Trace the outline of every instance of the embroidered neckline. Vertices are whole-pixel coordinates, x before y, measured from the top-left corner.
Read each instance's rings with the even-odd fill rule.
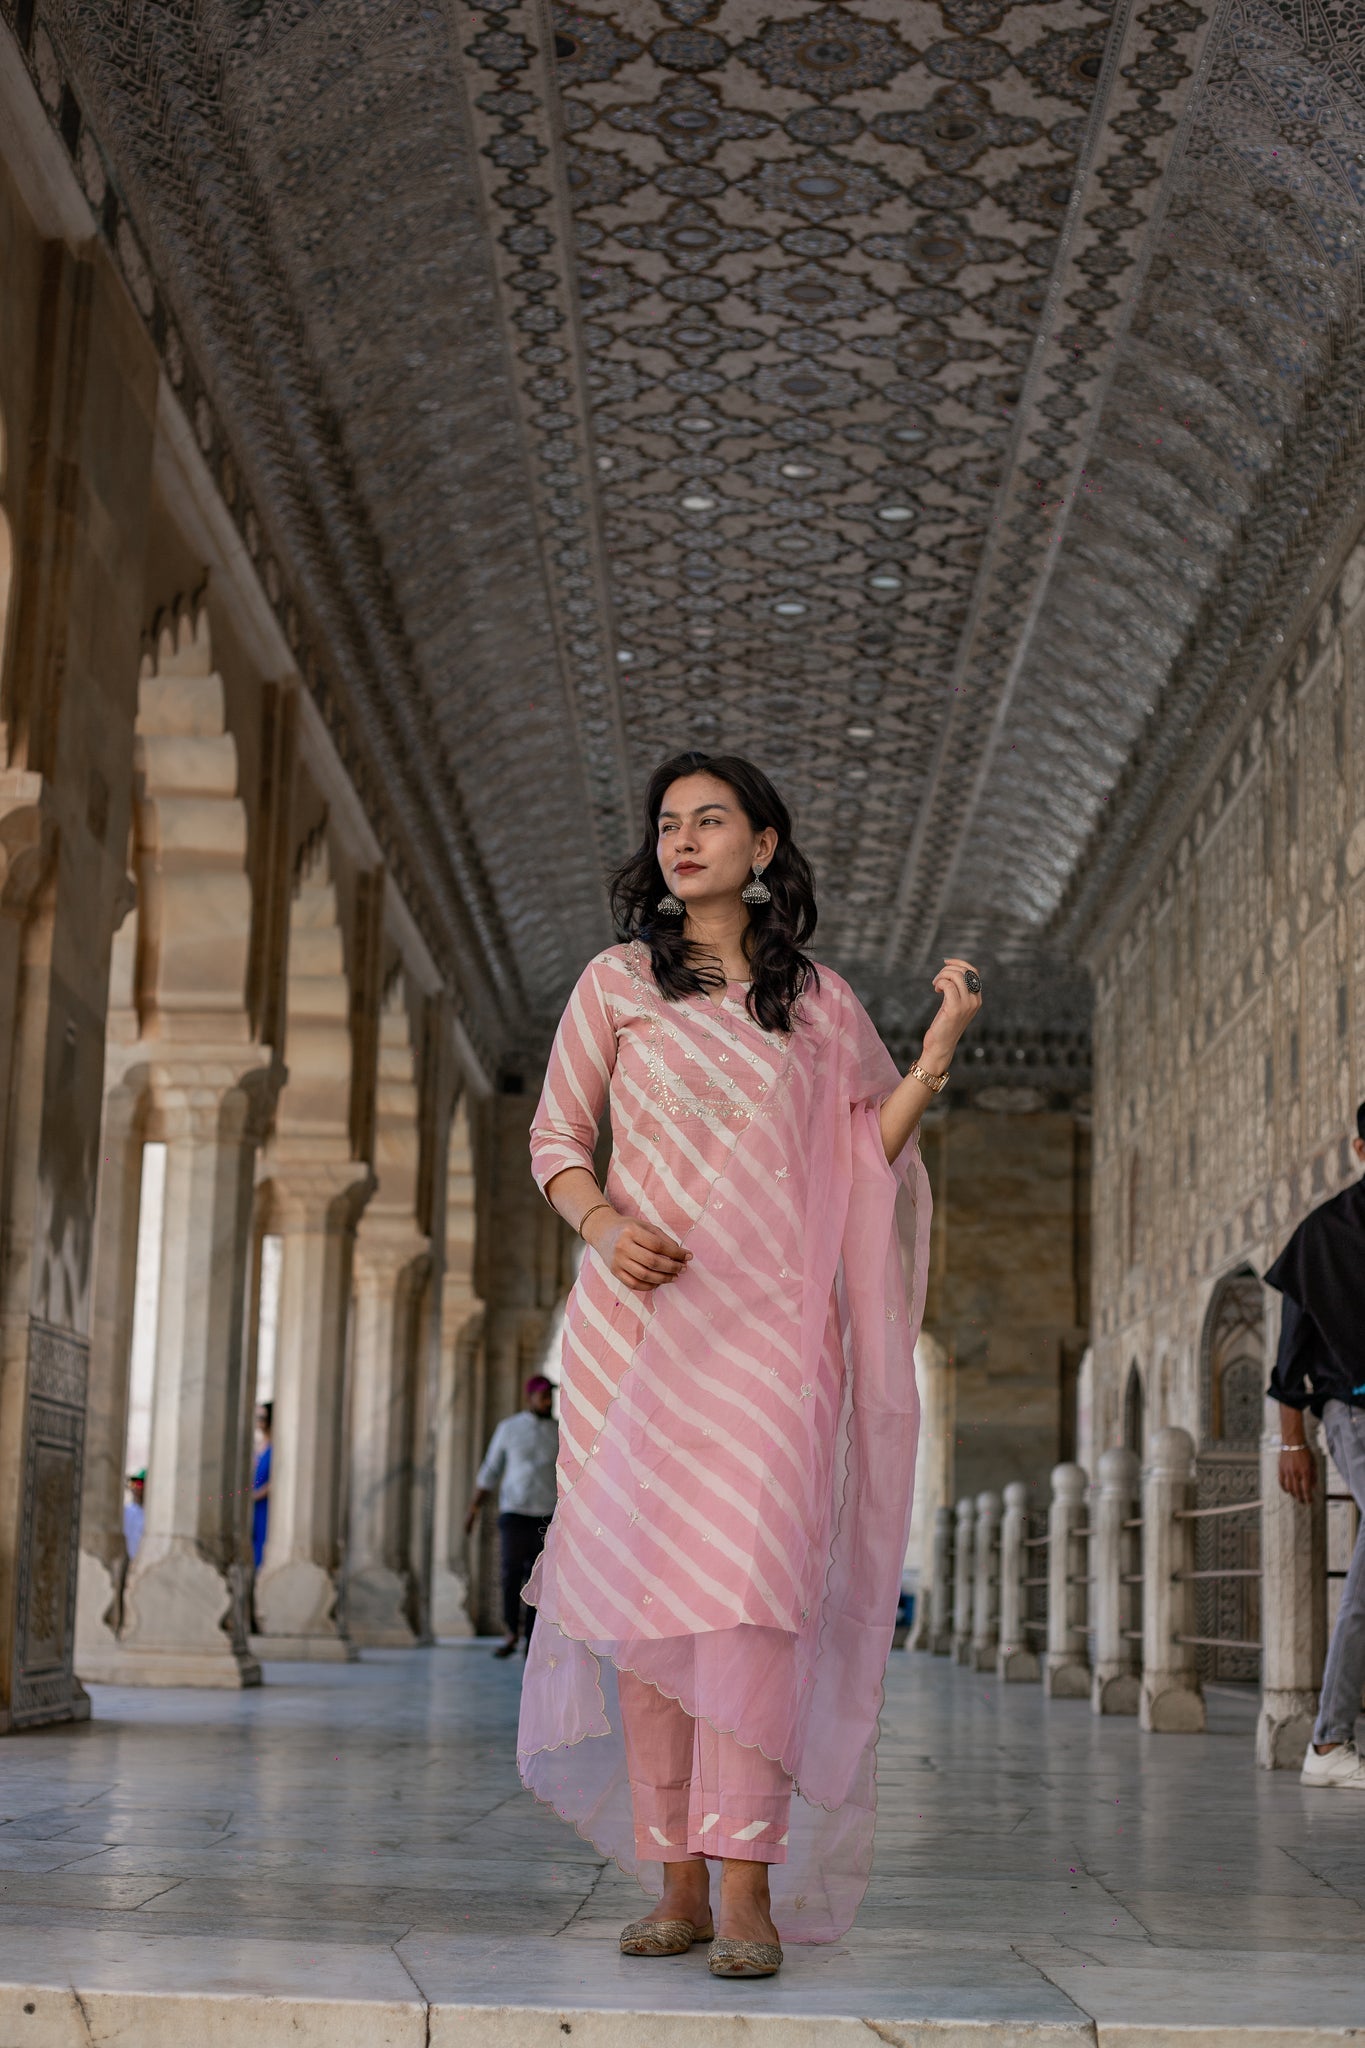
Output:
[[[662,1042],[665,1034],[681,1045],[682,1035],[666,1016],[665,1004],[647,968],[646,948],[640,940],[630,940],[624,951],[625,966],[649,1018],[644,1049],[650,1091],[672,1119],[698,1118],[714,1130],[735,1132],[745,1124],[770,1112],[777,1093],[790,1071],[794,1034],[770,1033],[755,1025],[768,1045],[780,1040],[780,1060],[772,1077],[760,1084],[761,1100],[750,1100],[734,1077],[723,1076],[720,1084],[702,1092],[688,1089],[667,1069]],[[724,1017],[722,1007],[704,998],[718,1022]],[[741,1043],[737,1029],[726,1032],[733,1043]],[[720,1053],[722,1063],[728,1056]]]

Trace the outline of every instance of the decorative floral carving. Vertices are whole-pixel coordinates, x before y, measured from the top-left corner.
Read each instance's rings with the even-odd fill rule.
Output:
[[[674,77],[666,79],[656,101],[647,106],[618,106],[609,110],[606,117],[616,129],[654,135],[673,158],[688,165],[704,162],[722,142],[737,139],[752,139],[768,134],[775,124],[766,116],[725,108],[715,86],[697,77]]]
[[[832,270],[812,262],[790,268],[760,271],[743,296],[760,311],[796,320],[800,324],[818,324],[832,319],[861,319],[885,301],[857,276]]]
[[[1037,44],[1019,54],[1014,60],[1020,70],[1046,92],[1085,103],[1089,103],[1102,69],[1104,56],[1104,36],[1097,28],[1083,28],[1052,31]],[[1177,74],[1157,85],[1156,90],[1167,90],[1179,80]]]
[[[751,174],[737,181],[736,188],[752,197],[762,206],[793,213],[815,224],[850,214],[865,216],[896,196],[896,188],[876,167],[819,150],[795,159],[765,159]]]
[[[787,21],[770,20],[760,35],[740,45],[736,54],[764,75],[769,85],[805,92],[818,100],[828,100],[856,90],[884,86],[913,62],[916,53],[892,27],[860,17],[846,7],[829,5],[814,14]]]
[[[873,132],[883,141],[917,146],[938,171],[948,173],[968,169],[989,149],[1021,148],[1035,141],[1041,132],[1041,124],[1032,118],[997,115],[986,92],[976,85],[961,83],[940,88],[926,108],[878,114],[873,121]]]
[[[625,64],[640,54],[641,45],[618,29],[610,19],[560,4],[557,0],[552,9],[554,57],[561,86],[570,88],[609,79]],[[517,68],[524,71],[530,57]]]

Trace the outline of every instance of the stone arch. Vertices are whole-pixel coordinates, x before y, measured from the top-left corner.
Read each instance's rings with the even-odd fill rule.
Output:
[[[1146,1401],[1143,1377],[1135,1359],[1130,1364],[1125,1384],[1122,1407],[1122,1446],[1140,1459],[1144,1456],[1145,1440],[1145,1417]]]
[[[1266,1378],[1264,1292],[1255,1271],[1244,1266],[1219,1278],[1204,1316],[1200,1346],[1200,1453],[1197,1464],[1198,1505],[1206,1508],[1254,1500],[1260,1488],[1260,1447]],[[1261,1632],[1259,1579],[1245,1577],[1207,1579],[1197,1587],[1196,1633],[1225,1642],[1257,1642]],[[1218,1518],[1196,1524],[1195,1565],[1199,1571],[1252,1571],[1259,1562],[1257,1524],[1251,1517],[1229,1521]],[[1257,1652],[1204,1646],[1197,1652],[1201,1677],[1251,1682],[1260,1674]]]
[[[1201,1346],[1201,1437],[1204,1447],[1250,1453],[1256,1450],[1261,1433],[1265,1380],[1265,1320],[1262,1282],[1250,1268],[1244,1267],[1223,1277],[1215,1288],[1205,1316]]]
[[[231,1044],[250,1038],[246,993],[252,910],[245,806],[239,794],[237,745],[227,728],[224,683],[214,664],[207,607],[200,600],[158,618],[140,673],[135,738],[134,868],[139,895],[137,1000],[142,1036],[177,1040],[210,1038]]]
[[[446,1159],[444,1264],[440,1316],[440,1372],[436,1426],[436,1478],[432,1596],[432,1629],[438,1636],[464,1636],[475,1632],[470,1610],[471,1582],[463,1524],[485,1429],[487,1395],[483,1339],[484,1309],[475,1286],[476,1184],[468,1098],[458,1100],[451,1116]]]
[[[280,1239],[270,1491],[264,1551],[255,1585],[258,1655],[345,1656],[346,1646],[338,1615],[346,1328],[352,1280],[354,1229],[373,1182],[368,1163],[352,1156],[350,1125],[353,1059],[350,983],[325,825],[303,843],[296,866],[285,956],[283,1048],[288,1078],[276,1105],[272,1136],[260,1163],[264,1205],[259,1227]]]
[[[246,997],[252,920],[247,811],[240,795],[237,743],[227,728],[225,687],[216,666],[203,592],[157,615],[141,662],[134,729],[131,869],[137,905],[114,949],[111,1028],[106,1066],[106,1117],[117,1107],[131,1146],[153,1138],[166,1145],[166,1179],[144,1539],[125,1584],[119,1637],[99,1675],[136,1681],[234,1684],[258,1677],[245,1642],[251,1388],[245,1368],[244,1329],[255,1160],[279,1077],[270,1050],[254,1041]],[[136,1259],[136,1217],[110,1218],[106,1241],[119,1261]],[[110,1201],[129,1206],[141,1171],[127,1163],[110,1188]]]
[[[348,1157],[353,1054],[350,1015],[350,988],[337,895],[325,832],[312,836],[300,851],[289,918],[286,964],[284,1055],[289,1077],[280,1096],[275,1119],[275,1149],[305,1147]]]
[[[420,1176],[420,1090],[402,967],[390,975],[381,1002],[378,1030],[373,1162],[376,1186],[356,1235],[351,1448],[345,1620],[352,1638],[361,1644],[399,1646],[414,1642],[412,1576],[408,1565],[413,1388],[419,1303],[429,1241],[419,1226]]]

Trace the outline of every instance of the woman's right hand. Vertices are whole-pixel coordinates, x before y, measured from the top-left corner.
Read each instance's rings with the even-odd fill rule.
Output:
[[[656,1227],[604,1207],[585,1222],[584,1239],[607,1265],[613,1276],[632,1291],[647,1292],[679,1276],[693,1255]]]

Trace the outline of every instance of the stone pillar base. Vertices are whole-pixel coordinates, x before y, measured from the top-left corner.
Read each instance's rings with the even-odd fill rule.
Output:
[[[198,1550],[181,1543],[150,1558],[140,1550],[124,1590],[123,1632],[112,1654],[92,1661],[90,1675],[109,1683],[200,1686],[233,1689],[260,1684],[260,1666],[246,1651],[238,1596],[227,1575]]]
[[[1202,1693],[1186,1685],[1153,1683],[1143,1680],[1139,1709],[1139,1725],[1145,1732],[1203,1732],[1206,1726],[1206,1709]]]
[[[414,1647],[418,1639],[407,1618],[408,1586],[402,1574],[376,1566],[349,1577],[346,1586],[346,1632],[352,1642],[363,1647]]]
[[[336,1619],[337,1587],[331,1574],[320,1565],[307,1559],[291,1559],[274,1566],[267,1560],[256,1580],[254,1606],[262,1639],[315,1640],[325,1643],[343,1642],[345,1633]]]
[[[1138,1713],[1141,1693],[1141,1682],[1133,1672],[1123,1672],[1106,1675],[1102,1669],[1094,1673],[1091,1697],[1092,1711],[1099,1715],[1133,1715]]]
[[[982,1673],[994,1673],[996,1668],[997,1654],[995,1644],[989,1642],[972,1645],[967,1662],[971,1669]]]
[[[434,1575],[432,1590],[431,1623],[433,1635],[438,1639],[471,1638],[476,1634],[469,1610],[469,1584],[466,1576],[438,1567]]]
[[[66,1683],[70,1690],[40,1709],[28,1708],[17,1722],[8,1709],[0,1705],[0,1737],[19,1729],[26,1731],[35,1727],[87,1721],[91,1716],[91,1701],[79,1678],[72,1676]]]
[[[954,1635],[951,1640],[950,1653],[957,1664],[967,1667],[971,1660],[971,1645],[970,1638]]]
[[[938,1656],[949,1656],[952,1651],[952,1641],[951,1634],[946,1631],[931,1632],[927,1646],[931,1654]]]
[[[1007,1682],[1036,1682],[1040,1676],[1040,1660],[1034,1652],[1024,1647],[1007,1648],[1001,1647],[997,1653],[995,1668],[998,1679]]]
[[[1276,1691],[1264,1693],[1258,1720],[1256,1735],[1256,1762],[1263,1769],[1300,1769],[1315,1727],[1318,1708],[1318,1694],[1314,1691]]]
[[[1044,1677],[1044,1687],[1047,1698],[1060,1698],[1089,1699],[1091,1692],[1091,1673],[1088,1666],[1071,1661],[1056,1664],[1048,1663]]]
[[[103,1660],[117,1653],[119,1644],[116,1627],[121,1601],[121,1585],[104,1560],[83,1549],[79,1554],[74,1667],[79,1676],[95,1678],[102,1675],[97,1668]]]
[[[248,1638],[248,1646],[252,1657],[261,1663],[290,1661],[314,1663],[347,1663],[359,1660],[355,1644],[340,1636],[261,1634],[252,1633]]]
[[[188,1650],[133,1650],[122,1644],[112,1656],[91,1663],[83,1674],[92,1683],[140,1686],[168,1686],[236,1690],[261,1684],[261,1666],[252,1656],[225,1645],[222,1653]]]

